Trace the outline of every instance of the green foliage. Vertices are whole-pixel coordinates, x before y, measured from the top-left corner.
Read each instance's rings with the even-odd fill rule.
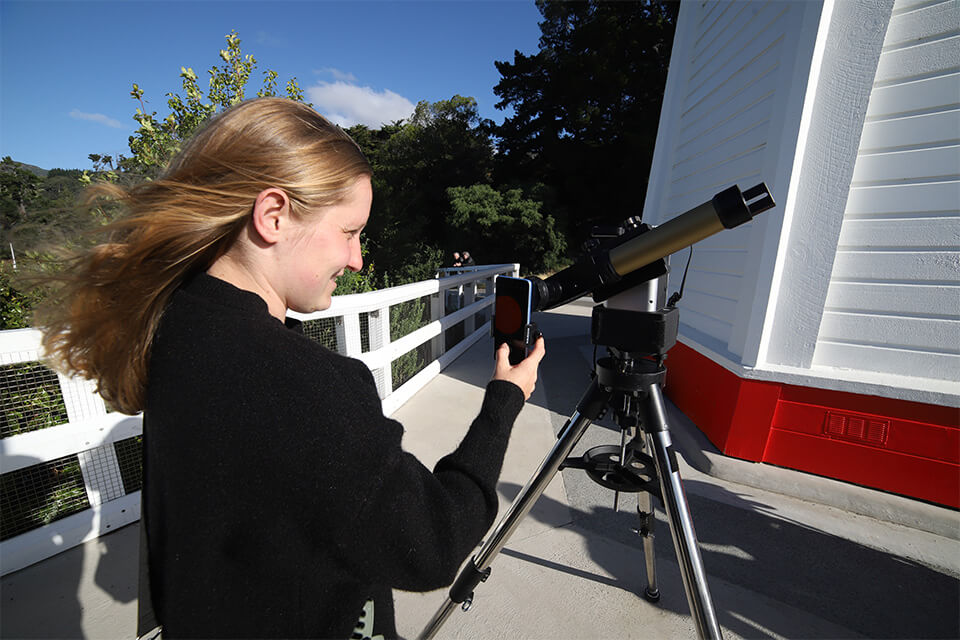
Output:
[[[354,127],[348,130],[365,152],[374,170],[374,203],[367,229],[373,260],[377,263],[379,273],[390,273],[395,285],[421,276],[432,277],[451,241],[444,220],[448,209],[446,191],[447,187],[489,182],[492,172],[494,159],[488,131],[491,124],[479,117],[476,100],[455,95],[452,99],[434,103],[420,102],[408,122],[396,122],[375,132],[363,127]]]
[[[368,261],[368,250],[366,246],[361,246],[361,253],[365,263],[363,269],[357,272],[346,270],[343,275],[337,279],[337,285],[333,295],[342,295],[368,292],[375,289],[374,282],[374,273],[373,264]]]
[[[419,298],[392,306],[390,310],[390,333],[391,341],[395,341],[424,326],[429,322],[429,308],[423,298]],[[397,358],[391,364],[391,373],[393,389],[398,388],[422,369],[426,361],[421,348],[416,348]]]
[[[0,330],[23,328],[30,327],[29,323],[31,311],[41,301],[42,293],[37,289],[20,290],[11,282],[12,274],[12,269],[7,262],[0,262]]]
[[[5,473],[0,478],[0,540],[5,540],[90,507],[86,494],[81,471],[76,456],[69,456],[46,464],[36,465]]]
[[[52,246],[75,245],[83,239],[83,232],[99,224],[100,220],[92,218],[88,212],[77,208],[78,200],[85,186],[80,179],[83,174],[80,170],[51,169],[36,185],[36,191],[28,206],[11,216],[5,216],[0,237],[0,250],[7,255],[11,244],[15,248],[17,260],[21,260],[27,253],[43,251]],[[11,210],[5,207],[6,213]]]
[[[496,108],[511,108],[515,111],[496,131],[498,142],[498,180],[503,183],[531,184],[540,180],[549,187],[544,193],[546,207],[556,216],[565,235],[577,228],[588,229],[591,224],[616,222],[641,213],[658,124],[679,3],[656,0],[625,2],[536,0],[543,17],[539,52],[531,56],[515,52],[513,62],[495,62],[502,78],[493,90],[501,99]]]
[[[0,161],[0,235],[0,239],[5,243],[9,241],[9,232],[12,227],[27,218],[28,209],[34,208],[40,201],[42,197],[41,185],[44,180],[7,156]]]
[[[51,493],[46,502],[37,513],[37,519],[45,525],[78,511],[77,504],[86,501],[86,492],[84,486],[68,485],[58,487]],[[80,475],[79,464],[75,464],[66,469],[61,473]]]
[[[482,184],[468,187],[452,187],[447,190],[450,212],[447,221],[453,231],[451,235],[459,238],[457,246],[468,247],[472,254],[481,255],[486,263],[519,262],[524,273],[541,274],[554,270],[561,266],[566,245],[563,236],[557,231],[554,217],[541,213],[542,203],[532,198],[525,198],[521,189],[511,189],[501,192],[488,185]]]
[[[66,423],[68,419],[62,395],[56,375],[48,368],[38,363],[22,363],[0,367],[0,437],[12,436]]]
[[[180,149],[183,143],[211,116],[243,100],[249,78],[256,68],[257,60],[251,55],[242,53],[240,37],[233,31],[226,36],[227,47],[219,52],[223,66],[213,65],[209,71],[209,89],[205,97],[197,75],[190,67],[180,67],[180,77],[184,95],[167,93],[169,114],[158,120],[156,111],[148,113],[144,98],[145,92],[134,82],[130,96],[140,104],[133,116],[140,128],[128,139],[132,157],[120,159],[118,165],[126,173],[139,179],[155,177]],[[276,96],[277,72],[268,69],[264,74],[263,85],[256,96]],[[291,78],[286,84],[286,96],[302,102],[304,95],[295,78]]]

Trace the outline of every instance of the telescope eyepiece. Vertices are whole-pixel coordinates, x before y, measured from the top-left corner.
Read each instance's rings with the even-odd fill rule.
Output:
[[[715,195],[712,200],[712,204],[718,217],[725,228],[731,229],[751,220],[754,216],[773,207],[774,202],[765,184],[761,183],[742,192],[737,186],[733,186]]]

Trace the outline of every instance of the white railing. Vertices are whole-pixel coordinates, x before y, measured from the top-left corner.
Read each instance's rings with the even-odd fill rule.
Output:
[[[0,377],[0,412],[4,412],[3,425],[23,419],[24,409],[8,407],[8,399],[44,397],[43,406],[60,405],[59,392],[63,409],[55,420],[67,422],[0,438],[0,471],[3,475],[4,519],[11,518],[11,503],[38,496],[45,501],[49,522],[0,541],[0,576],[15,571],[139,519],[139,459],[120,461],[117,447],[142,434],[142,417],[110,412],[91,381],[46,372],[47,382],[41,390],[34,364],[42,360],[40,331],[30,329],[0,331],[0,366],[8,377]],[[436,279],[366,293],[334,297],[330,309],[310,315],[290,314],[308,324],[319,319],[333,324],[331,349],[364,361],[374,374],[386,415],[390,415],[472,344],[489,333],[488,309],[493,303],[493,278],[499,274],[517,275],[519,264],[443,269]],[[420,327],[396,339],[390,339],[391,307],[429,297],[429,316],[420,322]],[[393,362],[414,351],[431,353],[417,365],[420,370],[394,389]],[[77,479],[76,486],[53,496],[49,478],[66,475],[69,468]],[[447,332],[463,322],[463,338],[448,347]],[[24,365],[32,371],[13,382],[8,365]],[[74,500],[74,514],[57,519],[56,513],[67,499]],[[44,420],[52,421],[49,410]]]
[[[451,269],[442,269],[439,278],[366,293],[336,296],[327,310],[310,314],[289,313],[290,316],[305,322],[333,318],[335,322],[335,349],[342,354],[362,360],[374,373],[385,414],[391,414],[467,348],[489,332],[489,324],[478,325],[475,321],[493,302],[493,278],[500,274],[518,275],[519,264],[506,264],[458,269],[459,274],[446,276]],[[395,339],[390,336],[391,307],[430,296],[430,322],[410,333]],[[397,388],[393,388],[391,365],[394,360],[430,342],[433,360],[410,379]],[[444,334],[460,322],[464,322],[464,338],[447,352]],[[365,313],[367,322],[368,348],[364,349],[360,319]],[[482,285],[483,296],[477,295]]]

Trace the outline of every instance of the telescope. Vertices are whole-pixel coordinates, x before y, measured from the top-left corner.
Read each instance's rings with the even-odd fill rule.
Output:
[[[475,588],[490,576],[492,562],[558,471],[565,468],[582,469],[597,483],[616,492],[615,509],[621,492],[638,493],[638,534],[642,537],[647,577],[644,598],[655,603],[660,598],[655,569],[653,539],[655,517],[652,499],[657,497],[666,514],[691,615],[700,638],[722,639],[709,589],[666,418],[666,410],[661,388],[666,376],[665,357],[677,338],[678,314],[675,297],[665,302],[668,256],[722,230],[737,227],[775,204],[764,182],[742,192],[735,184],[702,204],[654,228],[632,218],[613,231],[587,241],[584,254],[573,265],[545,279],[527,278],[525,300],[506,304],[499,320],[495,304],[493,330],[499,326],[508,333],[518,329],[528,347],[536,338],[535,326],[519,310],[549,310],[589,294],[599,303],[593,308],[591,339],[594,345],[607,347],[608,356],[597,361],[591,382],[557,437],[557,441],[480,549],[465,565],[451,587],[448,598],[421,632],[421,640],[432,639],[458,603],[465,612],[472,605]],[[591,423],[609,412],[622,431],[620,444],[594,447],[576,458],[569,455]],[[640,288],[645,293],[639,310],[612,297]]]
[[[657,262],[676,252],[725,229],[731,229],[751,220],[754,216],[773,207],[774,202],[765,184],[761,183],[742,192],[736,185],[718,193],[710,200],[654,228],[639,224],[639,220],[629,219],[622,234],[604,243],[595,242],[575,264],[543,280],[535,277],[529,278],[533,284],[533,310],[547,310],[560,306],[587,294],[592,294],[595,302],[601,302],[612,296],[665,273],[665,266]]]

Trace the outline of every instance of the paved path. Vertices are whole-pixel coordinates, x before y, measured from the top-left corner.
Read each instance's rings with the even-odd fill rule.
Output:
[[[953,511],[792,471],[724,458],[672,404],[669,417],[674,441],[682,455],[682,473],[717,613],[726,638],[960,638],[960,517]],[[635,500],[623,495],[618,512],[613,510],[613,493],[593,483],[582,471],[570,469],[559,473],[494,562],[490,579],[478,587],[473,608],[466,613],[455,611],[438,635],[443,638],[481,639],[522,638],[686,638],[695,637],[668,529],[660,512],[655,548],[662,600],[654,606],[640,596],[645,585],[643,550],[636,534]],[[2,579],[0,638],[43,637],[130,638],[134,627],[137,524]],[[499,488],[502,512],[536,470],[589,381],[593,349],[589,343],[589,304],[575,303],[536,318],[549,342],[538,388],[515,425]],[[404,445],[429,466],[455,446],[478,407],[493,365],[489,340],[481,340],[394,414],[407,428]],[[397,593],[398,629],[412,639],[446,598],[445,590],[424,594]],[[574,453],[596,445],[618,443],[619,431],[603,420],[589,429]]]

